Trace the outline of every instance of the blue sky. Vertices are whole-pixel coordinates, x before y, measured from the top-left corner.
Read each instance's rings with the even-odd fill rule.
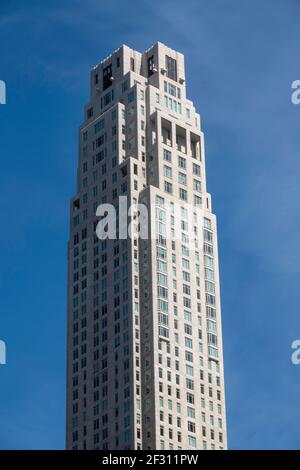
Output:
[[[291,82],[300,78],[299,60],[300,40],[299,24],[300,6],[298,0],[244,0],[130,1],[62,0],[28,1],[0,0],[0,78],[7,83],[7,106],[0,106],[0,206],[2,225],[0,233],[1,252],[0,273],[0,338],[7,342],[9,364],[0,367],[0,449],[51,449],[64,447],[65,390],[66,246],[68,235],[68,202],[75,190],[77,129],[82,119],[83,106],[89,95],[89,69],[123,43],[141,51],[149,47],[158,40],[185,54],[188,94],[200,112],[205,135],[208,187],[213,197],[213,207],[218,217],[229,445],[233,449],[280,449],[299,448],[300,392],[300,367],[291,365],[291,341],[300,338],[299,290],[300,260],[299,246],[300,230],[299,187],[300,169],[300,106],[291,105]]]

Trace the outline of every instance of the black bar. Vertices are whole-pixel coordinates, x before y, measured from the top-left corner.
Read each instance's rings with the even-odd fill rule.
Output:
[[[0,466],[6,463],[11,464],[24,465],[28,464],[32,465],[37,464],[41,466],[50,465],[69,465],[92,468],[105,468],[112,465],[120,465],[126,468],[137,468],[148,464],[149,468],[153,465],[170,465],[175,466],[188,464],[195,467],[202,463],[239,464],[252,465],[262,463],[273,463],[274,465],[300,462],[300,451],[215,451],[159,451],[161,450],[153,451],[19,451],[0,451]]]

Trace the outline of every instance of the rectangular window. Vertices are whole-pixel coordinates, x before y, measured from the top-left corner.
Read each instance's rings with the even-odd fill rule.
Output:
[[[150,77],[154,72],[154,55],[153,55],[148,58],[148,76]]]
[[[204,224],[203,222],[204,227],[208,228],[209,229],[213,228],[211,226],[211,220],[207,218],[204,218]]]
[[[172,178],[172,168],[168,166],[165,165],[164,168],[164,176],[169,177],[167,178]]]
[[[110,92],[105,95],[104,96],[102,100],[101,98],[101,107],[104,107],[108,105],[113,99],[113,92],[114,91]]]
[[[193,182],[193,189],[198,192],[201,192],[201,182],[198,180],[194,179]]]
[[[164,160],[167,161],[171,162],[172,158],[171,153],[169,150],[164,149]]]
[[[188,439],[189,447],[194,448],[196,448],[196,438],[191,436],[188,436]]]
[[[103,91],[107,89],[108,87],[112,85],[112,79],[111,81],[112,73],[112,66],[110,63],[110,65],[104,68],[103,71]]]
[[[181,188],[179,188],[179,195],[180,199],[185,200],[183,201],[187,201],[187,191]]]
[[[181,184],[186,185],[187,181],[186,175],[183,173],[179,172],[178,177],[178,182]]]
[[[185,169],[186,169],[186,162],[185,158],[184,158],[180,156],[178,158],[178,164],[180,168]]]
[[[158,196],[156,196],[156,205],[160,207],[164,207],[164,199],[162,197]]]
[[[166,65],[167,77],[175,81],[177,81],[177,64],[176,60],[166,55]]]
[[[104,119],[102,119],[96,123],[94,127],[94,129],[95,135],[97,133],[104,128],[105,124],[105,123]]]
[[[164,189],[166,193],[168,193],[172,194],[172,184],[166,181],[164,183]]]
[[[198,196],[194,195],[194,205],[197,207],[202,207],[202,198]]]
[[[168,93],[173,96],[176,97],[177,95],[177,87],[174,85],[169,83],[168,86]]]
[[[199,176],[200,176],[200,166],[194,163],[193,164],[193,174]]]

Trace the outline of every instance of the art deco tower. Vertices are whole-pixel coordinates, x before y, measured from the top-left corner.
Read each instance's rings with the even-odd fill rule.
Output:
[[[191,101],[186,98],[184,56],[160,43],[156,44],[142,54],[124,45],[91,70],[90,99],[84,110],[84,121],[79,130],[79,152],[77,192],[70,205],[70,238],[68,248],[68,373],[67,396],[67,449],[226,449],[226,428],[216,219],[211,208],[211,199],[206,189],[204,143],[199,117]],[[124,224],[123,201],[127,196],[127,208],[141,203],[148,209],[148,219],[143,221],[148,230],[148,238],[139,238],[137,229],[131,237],[121,237],[119,223]],[[99,240],[96,230],[100,219],[97,207],[108,203],[116,208],[117,237]],[[125,223],[133,220],[130,214],[125,216]],[[190,241],[192,232],[196,238],[192,247]]]

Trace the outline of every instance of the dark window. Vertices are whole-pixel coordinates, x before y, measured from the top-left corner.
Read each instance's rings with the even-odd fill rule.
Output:
[[[166,63],[167,77],[173,80],[177,81],[177,64],[176,60],[168,56],[166,56]]]
[[[134,58],[131,58],[130,61],[131,71],[133,71],[134,73],[135,67],[135,63]]]
[[[95,84],[98,84],[98,73],[96,73],[95,76]]]
[[[120,65],[120,57],[117,57],[117,67],[121,66]]]
[[[109,65],[103,69],[103,90],[107,89],[112,83],[111,76],[112,78],[112,65]]]
[[[153,67],[154,69],[154,57],[152,54],[152,56],[148,58],[148,76],[150,77],[154,72]]]

